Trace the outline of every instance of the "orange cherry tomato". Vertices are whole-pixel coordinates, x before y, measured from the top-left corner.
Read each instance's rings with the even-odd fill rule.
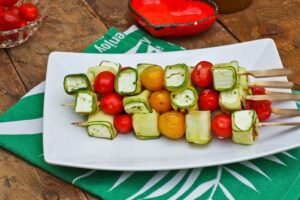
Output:
[[[149,99],[149,102],[152,108],[156,111],[160,113],[166,112],[170,110],[172,106],[171,107],[170,95],[168,91],[164,90],[160,90],[152,93]]]
[[[185,131],[185,116],[183,113],[175,111],[170,111],[172,112],[166,112],[159,116],[158,126],[160,133],[167,137],[171,139],[178,139],[182,137],[184,135]]]
[[[147,89],[151,91],[157,91],[162,89],[163,87],[164,77],[164,73],[163,69],[159,66],[153,65],[154,66],[150,66],[143,70],[143,71],[141,74],[141,82],[143,86]]]

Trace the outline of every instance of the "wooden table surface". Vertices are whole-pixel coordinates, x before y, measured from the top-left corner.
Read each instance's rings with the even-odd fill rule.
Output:
[[[0,51],[0,114],[20,99],[25,93],[45,79],[46,64],[49,52],[56,50],[65,51],[81,51],[89,44],[101,36],[112,26],[124,31],[134,23],[128,12],[126,0],[42,0],[49,4],[52,8],[48,18],[33,37],[26,43],[18,47]],[[193,37],[177,39],[168,39],[169,41],[189,49],[208,47],[229,44],[268,37],[274,39],[276,43],[285,68],[290,68],[294,72],[288,79],[300,86],[300,15],[298,11],[300,4],[299,0],[255,0],[247,9],[233,14],[221,15],[216,23],[206,32]],[[97,199],[87,193],[59,179],[0,148],[0,199],[28,199],[32,200],[39,199]]]

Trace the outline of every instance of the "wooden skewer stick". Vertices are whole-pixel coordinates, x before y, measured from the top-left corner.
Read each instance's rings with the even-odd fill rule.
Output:
[[[61,106],[65,106],[74,107],[75,105],[75,103],[73,102],[69,102],[67,103],[61,104]],[[100,102],[97,102],[98,107],[100,104]]]
[[[300,126],[300,122],[262,122],[264,123],[259,123],[255,125],[257,126]]]
[[[299,94],[285,93],[281,92],[279,93],[268,92],[267,95],[247,95],[245,98],[248,100],[279,100],[293,100],[300,101],[300,96]]]
[[[65,106],[74,107],[75,105],[75,103],[73,102],[69,102],[67,103],[61,104],[61,106]]]
[[[250,75],[257,78],[274,77],[282,76],[286,76],[290,74],[291,74],[291,70],[283,69],[270,69],[268,70],[257,70],[249,71],[239,72],[236,74],[241,75]]]
[[[286,109],[272,108],[272,113],[277,114],[275,115],[280,115],[285,117],[289,117],[300,116],[300,110],[298,109]]]
[[[71,122],[72,125],[83,126],[87,126],[87,122]]]
[[[295,85],[291,82],[277,81],[258,81],[256,82],[248,83],[248,86],[251,87],[258,87],[275,88],[279,88],[290,89]]]

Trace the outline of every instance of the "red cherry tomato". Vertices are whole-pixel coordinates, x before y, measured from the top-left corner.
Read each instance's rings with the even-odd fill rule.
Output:
[[[8,6],[12,6],[19,0],[0,0],[0,5],[10,7]]]
[[[260,101],[252,101],[252,108],[256,111],[259,121],[264,121],[270,118],[272,110],[272,102],[267,100],[264,100]]]
[[[94,82],[94,88],[95,92],[99,93],[104,95],[112,93],[114,90],[115,75],[112,72],[106,71],[99,73],[96,78]]]
[[[207,110],[214,111],[218,109],[219,107],[219,94],[215,90],[209,89],[204,89],[199,95],[198,103],[199,109],[203,110]]]
[[[9,11],[15,13],[17,15],[19,15],[19,7],[15,6],[13,6],[9,7],[6,11]]]
[[[247,99],[246,104],[246,109],[253,109],[256,111],[258,118],[260,121],[264,121],[270,118],[272,111],[272,102],[267,100],[257,101],[248,101]],[[266,94],[266,92],[265,88],[255,87],[253,88],[251,88],[252,94],[255,95],[262,95]]]
[[[119,133],[128,133],[132,131],[133,129],[132,119],[131,115],[127,114],[119,114],[114,117],[114,126]]]
[[[211,72],[212,65],[210,62],[206,61],[202,61],[196,65],[191,74],[191,79],[193,83],[199,87],[204,88],[210,87],[211,86],[213,82],[212,81],[212,70]]]
[[[33,21],[33,20],[37,19],[37,18],[39,14],[37,7],[33,4],[31,3],[25,3],[21,5],[19,9],[20,17],[25,20],[28,21]]]
[[[220,114],[216,116],[215,116],[212,121],[212,129],[215,135],[219,138],[224,139],[222,138],[227,138],[231,137],[232,133],[232,129],[231,118],[229,115],[224,114]]]
[[[251,90],[253,95],[262,95],[266,94],[266,92],[265,88],[258,87],[255,87],[251,88]]]
[[[0,6],[0,13],[4,12],[5,10],[3,6],[1,4]]]
[[[112,93],[103,97],[100,102],[100,108],[107,114],[111,115],[115,115],[121,113],[123,110],[123,104],[122,100],[123,100],[122,96],[121,96],[116,93]]]
[[[244,109],[245,108],[247,110],[252,109],[252,101],[250,100],[246,100],[245,105]]]
[[[21,27],[21,23],[22,21],[19,17],[19,16],[12,12],[6,11],[1,13],[0,14],[0,30],[5,31],[19,28]]]

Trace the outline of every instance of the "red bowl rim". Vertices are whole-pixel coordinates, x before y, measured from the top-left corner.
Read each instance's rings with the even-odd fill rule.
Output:
[[[176,23],[165,24],[155,25],[150,22],[138,12],[133,8],[131,4],[132,0],[128,0],[128,6],[130,11],[132,12],[144,21],[148,26],[158,30],[159,29],[165,28],[168,27],[185,26],[199,24],[208,21],[212,18],[213,18],[217,17],[218,13],[218,7],[215,1],[211,0],[194,0],[197,1],[203,1],[209,4],[214,8],[214,12],[211,16],[204,18],[200,20],[190,22]]]

